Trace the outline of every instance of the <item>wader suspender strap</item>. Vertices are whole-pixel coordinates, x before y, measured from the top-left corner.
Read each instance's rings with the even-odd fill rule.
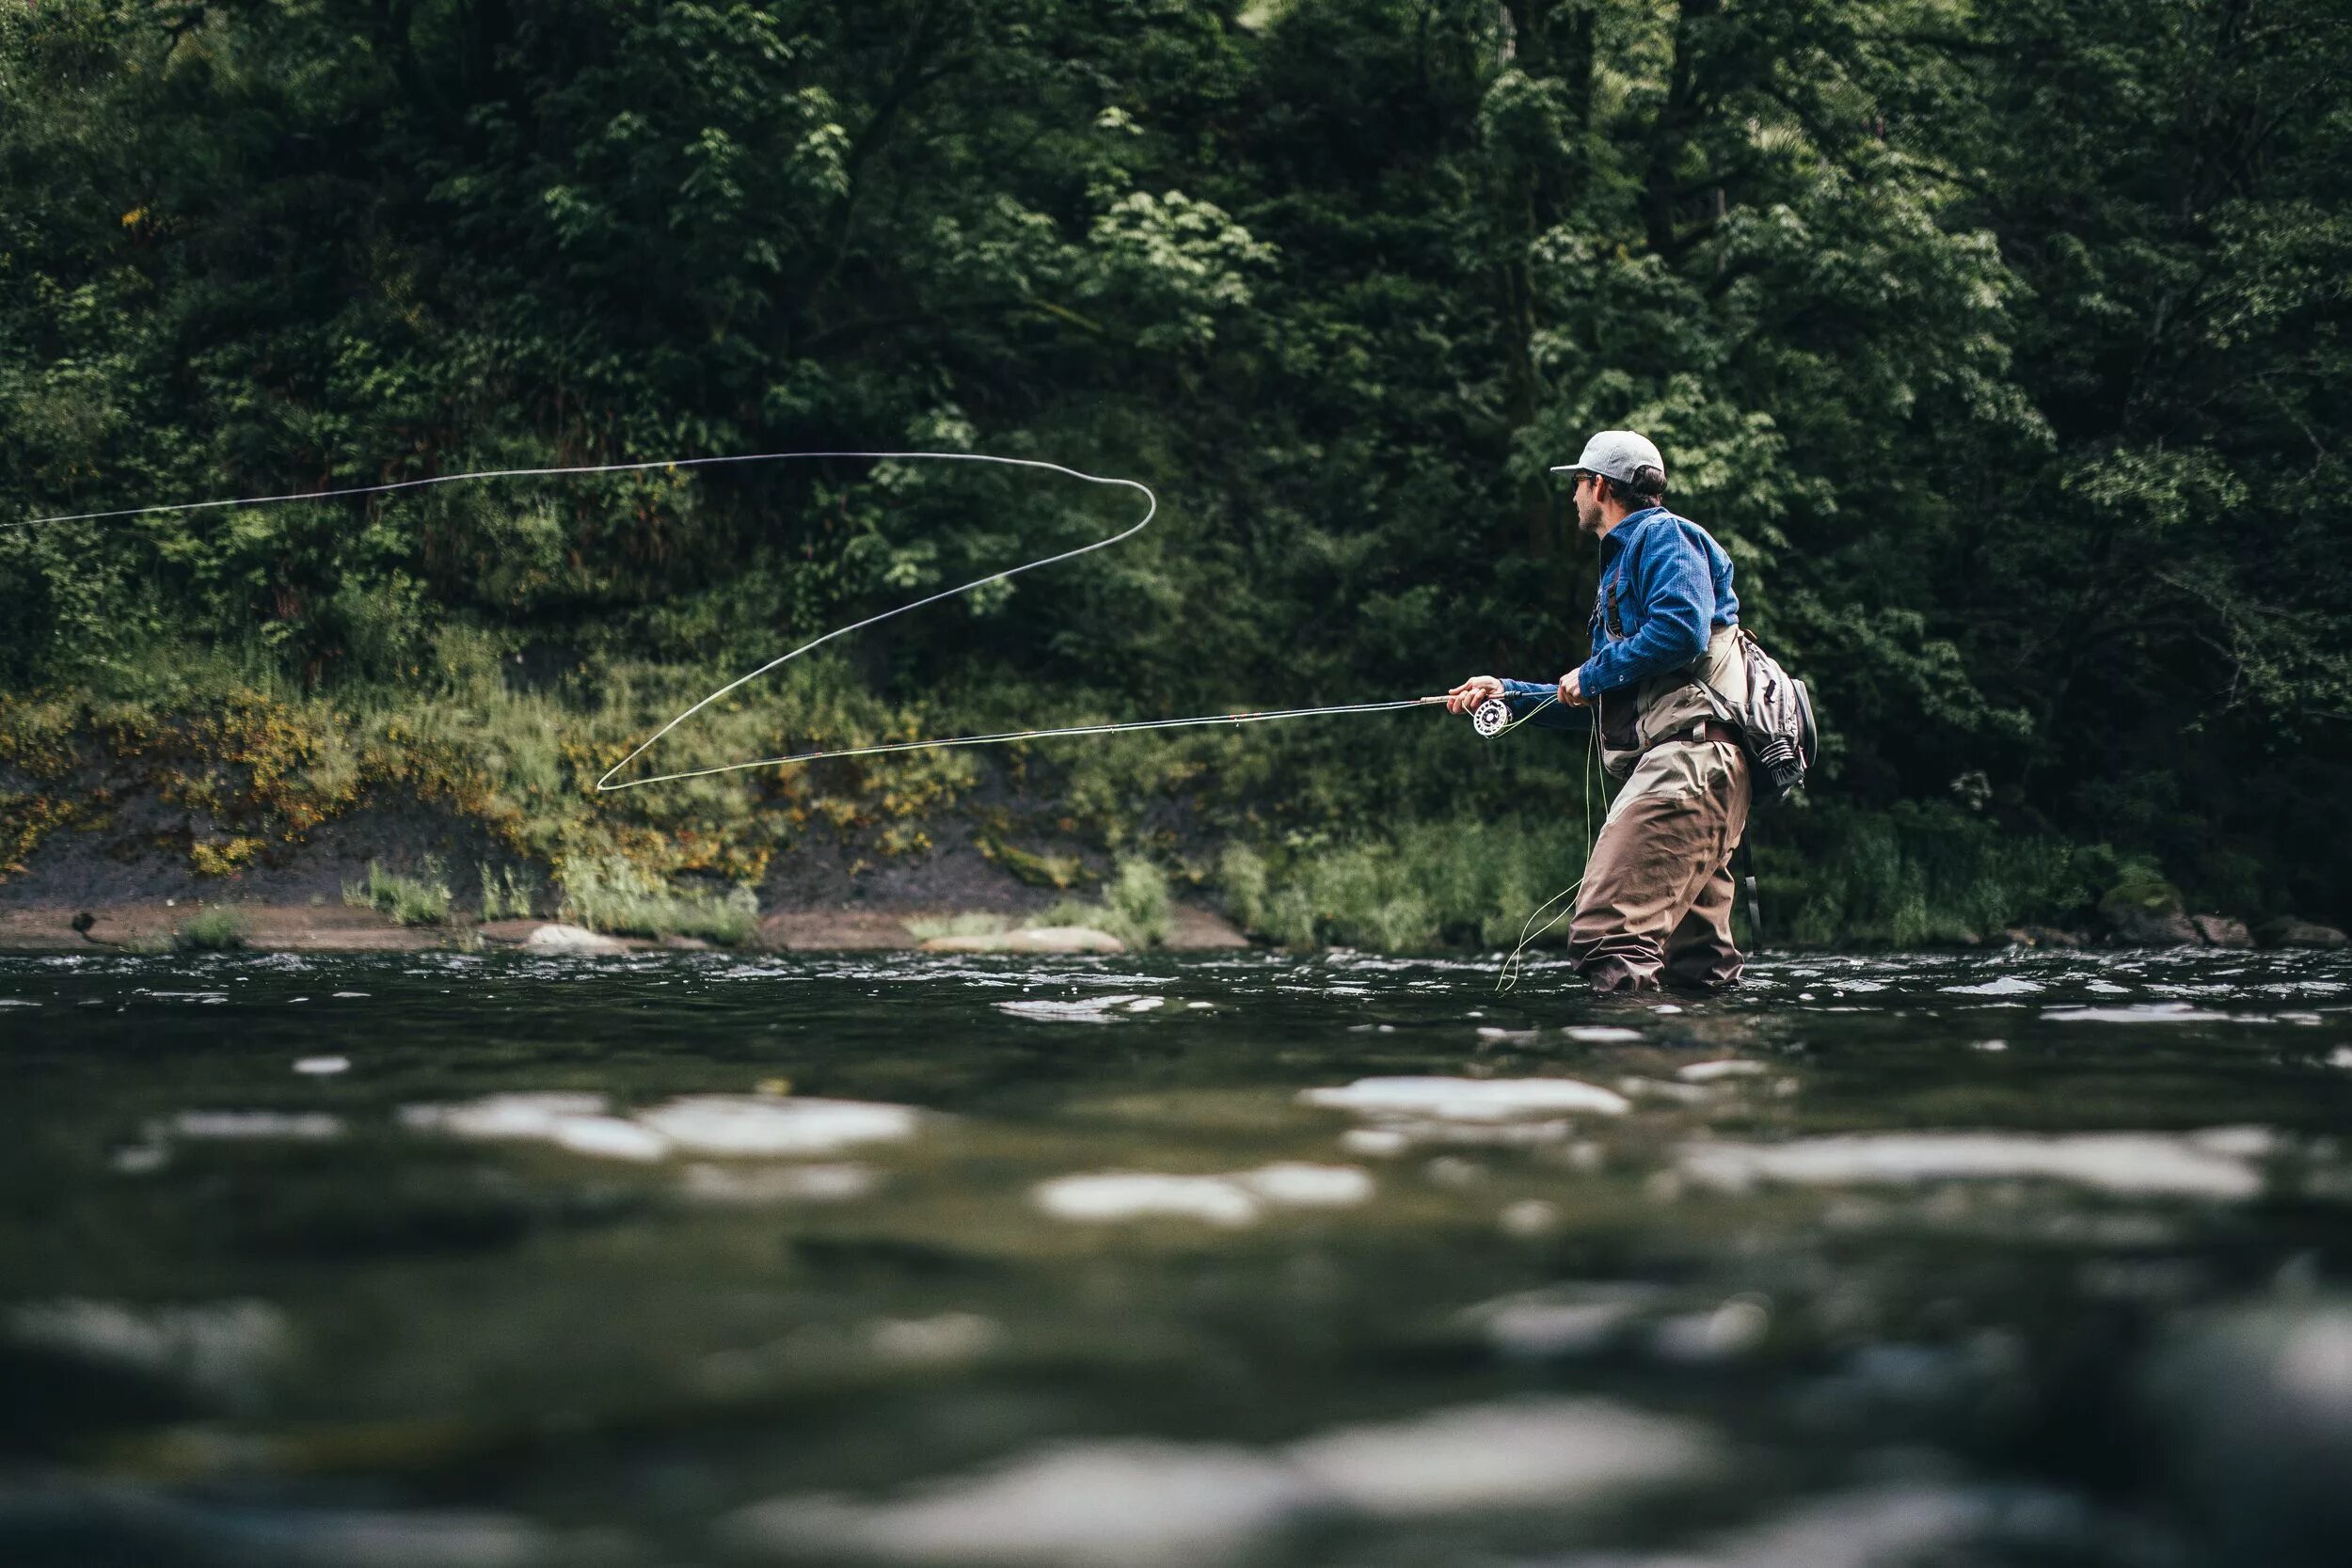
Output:
[[[1760,953],[1764,947],[1764,937],[1752,853],[1748,836],[1744,834],[1737,853],[1739,872],[1747,903],[1751,931],[1752,952]]]

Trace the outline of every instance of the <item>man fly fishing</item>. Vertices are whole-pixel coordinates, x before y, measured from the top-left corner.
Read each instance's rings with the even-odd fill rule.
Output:
[[[1473,675],[1448,693],[1448,711],[1465,713],[1498,698],[1539,726],[1580,729],[1597,723],[1603,767],[1623,784],[1593,847],[1571,915],[1570,958],[1596,991],[1645,992],[1667,983],[1712,991],[1737,983],[1744,962],[1730,927],[1735,887],[1729,863],[1743,835],[1751,800],[1751,772],[1739,730],[1722,717],[1747,708],[1749,666],[1740,639],[1733,563],[1706,530],[1664,507],[1665,469],[1657,446],[1636,432],[1606,431],[1593,436],[1576,463],[1552,469],[1568,475],[1580,529],[1599,540],[1602,577],[1591,623],[1592,656],[1551,685]]]

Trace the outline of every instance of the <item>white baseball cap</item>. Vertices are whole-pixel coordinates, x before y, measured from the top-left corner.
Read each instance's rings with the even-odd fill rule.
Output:
[[[1631,483],[1642,467],[1655,468],[1662,479],[1664,472],[1662,456],[1651,440],[1635,432],[1610,429],[1592,436],[1576,464],[1551,467],[1551,472],[1590,471],[1624,483]]]

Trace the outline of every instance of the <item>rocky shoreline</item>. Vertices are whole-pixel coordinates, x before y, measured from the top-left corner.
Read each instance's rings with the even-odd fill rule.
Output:
[[[215,945],[281,952],[408,952],[453,949],[598,953],[710,949],[713,943],[688,937],[651,939],[612,935],[545,918],[478,922],[460,918],[436,926],[405,925],[372,909],[323,902],[299,905],[173,898],[78,906],[54,902],[0,909],[0,954],[152,952]],[[1005,929],[969,934],[925,936],[963,911],[933,906],[844,906],[770,911],[739,950],[796,952],[859,951],[1038,954],[1119,953],[1127,950],[1118,938],[1090,927],[1005,924]],[[2093,947],[2336,950],[2347,946],[2345,932],[2289,917],[2250,928],[2244,921],[2200,914],[2156,930],[2093,933],[2046,927],[2012,927],[1987,944],[2058,949]],[[1174,952],[1235,951],[1257,944],[1224,916],[1199,905],[1177,903],[1163,949]],[[207,915],[230,915],[236,923],[233,941],[189,941],[191,927]]]
[[[87,907],[50,904],[0,909],[0,953],[154,952],[209,946],[287,952],[401,952],[452,949],[583,953],[710,949],[712,943],[683,936],[656,940],[610,935],[552,920],[454,921],[437,926],[405,926],[371,909],[333,904],[293,905],[167,899]],[[899,910],[850,907],[774,911],[765,917],[741,951],[890,951],[1055,953],[1122,953],[1125,945],[1108,933],[1086,927],[1036,926],[981,934],[923,938],[914,927],[943,921],[957,911],[912,908]],[[1177,904],[1164,947],[1169,951],[1229,951],[1250,947],[1250,940],[1223,917],[1198,906]],[[201,917],[226,914],[236,921],[233,941],[191,941],[189,933]]]

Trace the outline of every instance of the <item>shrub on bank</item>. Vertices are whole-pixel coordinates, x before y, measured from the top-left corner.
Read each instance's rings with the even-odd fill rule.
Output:
[[[1981,816],[1938,806],[1899,805],[1885,812],[1820,808],[1771,814],[1750,829],[1769,944],[1906,947],[1982,942],[2020,924],[2084,925],[2114,893],[2163,885],[2151,866],[2102,846],[2076,846],[2046,835],[2014,834]],[[1236,843],[1223,851],[1216,879],[1230,916],[1251,934],[1289,946],[1338,943],[1391,952],[1517,945],[1525,929],[1538,947],[1565,944],[1567,922],[1544,923],[1571,901],[1588,850],[1583,823],[1572,816],[1564,819],[1406,823],[1383,838],[1265,850]],[[1749,909],[1743,889],[1736,924],[1741,942],[1750,941]]]
[[[225,908],[215,908],[200,911],[180,925],[173,936],[172,947],[184,952],[223,952],[243,949],[250,933],[250,922],[242,911]]]
[[[453,895],[439,863],[428,857],[416,876],[389,872],[378,863],[371,862],[365,881],[344,887],[344,902],[354,907],[372,908],[405,927],[439,925],[448,921]]]
[[[530,918],[533,909],[535,889],[530,872],[513,866],[496,867],[483,862],[479,868],[482,892],[482,918],[485,922]]]
[[[1033,925],[1078,927],[1105,931],[1135,951],[1166,944],[1172,929],[1172,905],[1167,877],[1156,865],[1137,855],[1120,858],[1101,904],[1065,899],[1049,908]]]
[[[1469,945],[1513,946],[1549,899],[1551,912],[1581,876],[1588,847],[1581,817],[1408,823],[1385,839],[1305,847],[1266,855],[1241,844],[1226,848],[1217,874],[1229,912],[1245,929],[1287,946],[1329,942],[1399,952]],[[1565,921],[1537,940],[1549,945],[1565,940]]]
[[[1902,802],[1883,812],[1826,808],[1769,816],[1753,829],[1768,939],[1807,946],[1909,947],[1982,942],[2022,923],[2078,925],[2088,921],[2102,891],[2118,879],[2126,863],[2105,846],[2077,846],[2045,835],[2008,832],[1996,821],[1948,806]]]
[[[619,856],[601,856],[567,863],[562,872],[564,895],[560,916],[567,922],[612,934],[654,938],[683,936],[734,945],[748,940],[757,928],[757,899],[749,888],[735,887],[723,894],[699,890],[680,891]]]

